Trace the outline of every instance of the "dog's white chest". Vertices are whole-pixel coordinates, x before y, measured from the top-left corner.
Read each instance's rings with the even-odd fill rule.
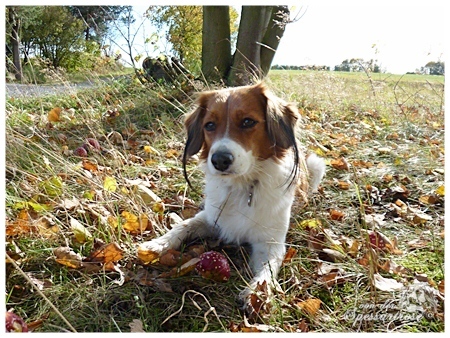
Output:
[[[285,187],[268,189],[257,182],[253,184],[243,185],[239,184],[231,185],[226,185],[219,179],[215,179],[209,182],[205,190],[207,197],[205,203],[205,211],[209,226],[213,227],[220,232],[220,237],[228,242],[233,242],[237,243],[267,241],[268,239],[277,240],[284,239],[288,227],[290,214],[290,209],[293,199],[293,194],[290,190],[286,191]]]

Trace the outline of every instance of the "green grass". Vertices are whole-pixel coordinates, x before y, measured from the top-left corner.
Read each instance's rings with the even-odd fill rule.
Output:
[[[236,300],[240,289],[248,279],[247,252],[234,246],[219,246],[212,240],[198,242],[206,247],[225,252],[232,262],[232,274],[229,283],[218,284],[201,278],[193,272],[180,277],[157,277],[171,270],[162,264],[144,265],[137,257],[137,244],[167,231],[167,216],[173,212],[186,218],[196,210],[179,199],[185,196],[196,206],[201,202],[202,174],[192,160],[187,167],[194,190],[189,189],[180,170],[184,138],[182,114],[190,110],[193,102],[192,93],[202,90],[202,85],[187,82],[171,86],[149,83],[142,85],[131,76],[121,77],[113,81],[98,80],[98,86],[70,96],[60,94],[37,98],[10,98],[6,100],[6,252],[16,263],[6,263],[6,305],[29,323],[41,321],[34,332],[131,332],[130,323],[137,319],[145,332],[210,332],[263,330],[292,332],[303,331],[328,332],[444,332],[443,299],[438,293],[444,279],[444,197],[441,188],[444,184],[444,142],[443,77],[407,75],[372,74],[370,80],[365,74],[325,72],[272,71],[266,81],[278,96],[297,103],[302,117],[302,139],[307,149],[324,157],[327,163],[327,174],[318,193],[304,209],[294,205],[287,245],[297,252],[279,273],[279,281],[284,293],[276,293],[260,314],[254,327],[247,327]],[[386,310],[386,303],[400,304],[402,291],[382,291],[374,286],[376,274],[403,284],[408,291],[418,280],[426,291],[435,290],[432,299],[420,305],[430,316],[415,320],[407,320],[403,309]],[[68,247],[86,259],[100,244],[117,243],[123,256],[112,268],[72,268],[57,262],[53,252],[57,247]],[[396,250],[380,251],[369,246],[367,231],[375,230],[396,243]],[[150,225],[144,232],[127,230],[124,210],[136,216],[147,215]],[[85,142],[87,137],[97,138],[102,147],[102,152],[91,152],[84,160],[71,153]],[[146,202],[136,190],[136,180],[140,180],[162,199],[162,204]],[[78,241],[71,224],[75,218],[92,235]],[[58,122],[48,122],[48,113],[55,107],[63,108]],[[404,314],[392,322],[373,318],[376,314]],[[117,183],[115,192],[107,191],[104,180],[112,176]],[[334,161],[343,158],[350,164],[349,170],[340,169]],[[320,308],[307,311],[304,303],[320,301]],[[344,214],[343,219],[331,219],[331,208]],[[403,212],[396,210],[394,204],[399,199],[406,203]],[[376,226],[366,216],[385,216]],[[354,320],[352,313],[367,314],[365,320]],[[121,134],[123,144],[111,137],[112,133]],[[423,196],[433,196],[429,204]],[[330,249],[341,252],[337,257]]]

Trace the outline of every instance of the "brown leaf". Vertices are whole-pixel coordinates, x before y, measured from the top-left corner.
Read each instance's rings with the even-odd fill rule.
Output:
[[[176,250],[170,249],[168,251],[161,256],[159,261],[161,265],[172,267],[179,265],[182,257],[182,253]]]
[[[299,307],[307,313],[305,314],[307,314],[312,317],[316,315],[320,307],[321,303],[322,303],[320,299],[315,298],[311,298],[301,302],[297,303],[298,308]]]
[[[76,253],[69,247],[59,247],[55,249],[54,249],[53,253],[56,257],[56,261],[60,264],[76,269],[81,267],[82,265],[82,258],[80,254]]]
[[[98,172],[98,166],[97,164],[90,161],[86,159],[85,158],[82,162],[82,167],[87,170],[91,172]]]
[[[332,220],[341,221],[342,221],[345,215],[343,212],[335,209],[330,209],[329,213]]]
[[[338,181],[337,183],[337,187],[342,190],[349,190],[350,186],[350,183],[345,181]]]
[[[298,252],[299,251],[292,247],[289,247],[285,255],[283,262],[283,264],[287,264],[291,262],[293,258],[297,255]]]
[[[62,109],[58,107],[54,107],[56,108],[51,109],[47,117],[49,122],[59,122],[60,120],[60,116]]]
[[[336,169],[340,170],[344,170],[348,171],[349,169],[349,164],[345,158],[343,157],[342,157],[338,159],[334,159],[330,161],[331,166]]]
[[[89,255],[85,260],[87,262],[98,262],[106,264],[112,262],[116,262],[123,258],[123,251],[117,243],[109,243],[96,250]]]
[[[438,288],[439,292],[443,295],[445,295],[445,284],[444,280],[441,280],[438,284]]]

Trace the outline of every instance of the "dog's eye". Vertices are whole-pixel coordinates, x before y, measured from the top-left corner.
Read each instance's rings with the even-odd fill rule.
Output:
[[[216,128],[216,124],[213,122],[207,122],[204,126],[205,130],[208,131],[214,131]]]
[[[258,122],[254,120],[249,118],[246,118],[242,120],[241,127],[245,129],[254,127],[257,123]]]

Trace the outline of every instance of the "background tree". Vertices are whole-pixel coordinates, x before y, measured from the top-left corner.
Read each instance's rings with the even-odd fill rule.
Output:
[[[202,72],[205,77],[211,81],[221,80],[225,78],[229,70],[232,61],[231,48],[232,50],[231,42],[230,15],[229,6],[203,6],[203,13],[202,46]]]
[[[20,49],[19,51],[20,44],[20,40],[19,33],[21,26],[22,21],[20,17],[17,12],[18,8],[13,6],[14,7],[7,7],[8,20],[10,31],[10,42],[11,46],[10,51],[10,55],[12,55],[12,66],[15,77],[17,81],[22,81],[22,66],[20,56]]]
[[[191,71],[195,71],[199,65],[198,60],[200,59],[202,44],[202,6],[150,6],[146,13],[147,18],[156,26],[159,31],[166,30],[165,35],[166,40],[172,45],[172,50],[177,58]]]
[[[444,62],[438,61],[437,62],[431,61],[426,64],[424,68],[425,68],[430,75],[444,75],[445,73],[445,66]]]
[[[84,36],[86,41],[94,40],[101,45],[112,25],[112,22],[119,19],[122,14],[129,9],[128,6],[69,6],[70,11],[74,17],[83,20],[85,26],[84,31]]]
[[[232,85],[243,85],[251,83],[256,78],[261,78],[267,75],[280,40],[285,30],[286,24],[290,22],[290,12],[287,6],[243,6],[242,10],[236,49],[228,78],[228,82]]]
[[[68,59],[71,53],[76,50],[82,49],[83,45],[83,33],[84,29],[82,20],[76,18],[72,15],[67,7],[57,6],[44,6],[39,20],[37,20],[33,29],[35,33],[35,42],[39,48],[40,55],[51,62],[52,66],[56,68],[61,66],[65,67],[64,61]]]
[[[210,62],[210,57],[219,62],[217,68],[223,73],[223,66],[219,63],[224,59],[231,59],[231,51],[235,43],[238,29],[237,19],[239,15],[237,11],[232,7],[227,6],[150,6],[146,15],[153,24],[161,31],[165,31],[165,39],[170,43],[172,52],[191,72],[197,73],[201,70],[207,73],[213,78],[217,78],[217,72],[214,68],[216,65]],[[219,47],[221,51],[226,42],[230,44],[231,48],[224,57],[220,56],[218,52],[205,57],[201,54],[208,50],[202,46],[205,44],[211,48]],[[203,18],[205,7],[207,12],[212,14],[208,20],[208,23],[215,27],[213,31],[207,26],[205,27]],[[226,66],[226,72],[228,72],[230,66],[229,61]],[[214,41],[217,36],[220,42]],[[224,36],[222,30],[227,31]],[[205,69],[203,68],[206,61]],[[217,10],[217,7],[222,8]],[[213,13],[210,10],[217,12]]]

